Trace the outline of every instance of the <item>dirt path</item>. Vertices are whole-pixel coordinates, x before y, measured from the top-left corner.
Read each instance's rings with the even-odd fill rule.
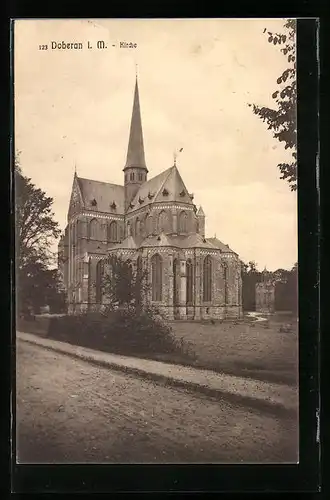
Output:
[[[17,439],[18,459],[19,463],[69,463],[76,462],[83,463],[118,462],[122,463],[185,462],[263,462],[296,461],[296,430],[294,422],[283,420],[205,397],[158,384],[89,364],[18,340],[17,353]]]

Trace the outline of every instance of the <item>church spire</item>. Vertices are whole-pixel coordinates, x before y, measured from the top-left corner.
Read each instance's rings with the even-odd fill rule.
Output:
[[[148,172],[145,161],[144,147],[142,127],[140,108],[138,83],[137,76],[136,74],[136,79],[135,86],[133,107],[131,121],[129,140],[128,146],[126,163],[124,169],[124,171],[130,168],[141,168]]]

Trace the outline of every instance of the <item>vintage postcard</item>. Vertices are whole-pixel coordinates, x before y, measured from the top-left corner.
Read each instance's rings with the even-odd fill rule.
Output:
[[[299,462],[298,381],[298,321],[296,85],[296,20],[278,19],[99,19],[15,20],[14,25],[14,101],[17,352],[16,357],[16,459],[19,464],[203,463],[262,464]]]

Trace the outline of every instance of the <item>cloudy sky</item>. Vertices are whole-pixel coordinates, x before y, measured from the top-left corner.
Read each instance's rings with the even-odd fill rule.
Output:
[[[146,159],[150,178],[173,164],[173,150],[184,147],[176,163],[188,189],[195,194],[194,202],[205,210],[207,236],[216,236],[236,251],[244,261],[255,260],[260,268],[290,268],[297,259],[297,200],[286,182],[279,179],[278,163],[287,160],[287,154],[281,144],[275,140],[260,119],[253,114],[247,104],[272,105],[271,93],[276,89],[276,79],[285,67],[286,60],[277,48],[268,43],[263,29],[281,31],[284,21],[280,19],[264,20],[219,19],[194,20],[19,20],[15,24],[15,147],[19,152],[23,172],[54,199],[54,215],[64,230],[75,165],[79,176],[121,184],[126,156],[136,70],[137,63]],[[52,42],[83,42],[83,50],[51,50]],[[137,43],[136,49],[119,48],[120,41]],[[96,49],[97,40],[104,40],[108,48]],[[38,50],[41,44],[48,44],[48,50]],[[93,48],[87,49],[88,40]]]

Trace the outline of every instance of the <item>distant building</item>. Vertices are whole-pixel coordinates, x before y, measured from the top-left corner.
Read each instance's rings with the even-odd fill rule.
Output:
[[[60,267],[67,296],[69,313],[99,309],[104,300],[100,289],[105,257],[114,254],[130,260],[134,270],[139,266],[147,270],[151,288],[146,301],[157,306],[169,319],[177,319],[238,318],[242,316],[242,296],[241,265],[237,254],[217,238],[205,238],[205,215],[201,207],[197,210],[193,197],[186,187],[177,168],[175,159],[173,166],[148,180],[148,171],[145,160],[138,85],[136,81],[126,164],[124,168],[124,186],[74,176],[68,215],[68,223],[59,245]]]
[[[256,298],[256,311],[262,313],[273,313],[275,310],[275,296],[276,282],[270,272],[269,274],[265,268],[262,274],[262,281],[256,284],[255,290]]]

